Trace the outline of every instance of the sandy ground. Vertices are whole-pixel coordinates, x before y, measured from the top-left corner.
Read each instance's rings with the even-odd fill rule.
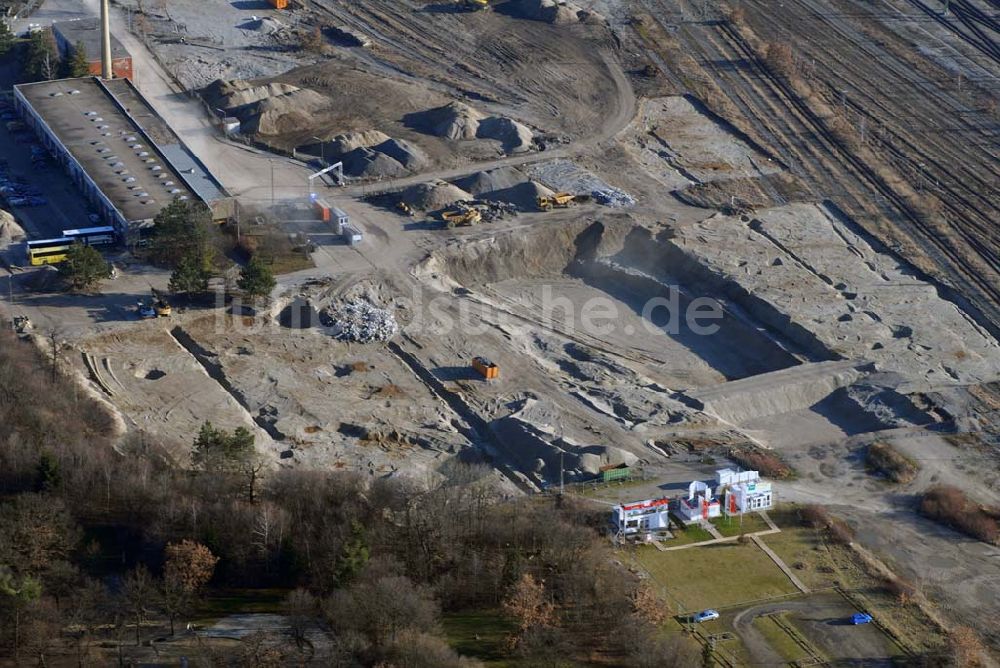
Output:
[[[223,2],[200,17],[190,2],[170,6],[171,17],[202,44],[156,46],[212,76],[231,52],[246,52],[230,70],[242,76],[291,77],[333,91],[344,66],[366,77],[390,76],[426,93],[422,103],[461,98],[490,113],[508,114],[557,139],[544,151],[504,157],[473,152],[419,174],[319,192],[347,212],[365,234],[362,245],[348,248],[316,216],[307,199],[307,166],[221,140],[201,110],[124,27],[128,14],[116,13],[115,33],[134,55],[137,84],[172,127],[243,203],[264,208],[291,232],[303,233],[316,243],[315,267],[280,277],[271,305],[299,298],[327,304],[360,292],[394,312],[403,330],[388,344],[346,344],[318,328],[282,328],[270,310],[229,317],[220,308],[176,314],[170,321],[136,322],[129,306],[168,277],[134,266],[95,296],[33,293],[24,275],[15,278],[19,306],[44,329],[63,327],[72,363],[130,424],[168,442],[180,462],[201,420],[252,427],[276,466],[363,470],[431,483],[456,459],[491,461],[509,490],[531,491],[557,482],[561,471],[578,480],[604,464],[643,462],[656,478],[627,492],[641,497],[675,492],[694,477],[710,478],[713,467],[662,452],[754,442],[778,450],[800,472],[797,480],[776,485],[779,500],[829,503],[859,527],[859,539],[925,584],[964,623],[998,611],[997,549],[961,538],[915,517],[915,496],[935,482],[956,483],[996,503],[995,449],[957,449],[939,435],[952,427],[988,433],[996,408],[964,396],[1000,376],[1000,351],[993,336],[947,291],[867,234],[828,202],[800,201],[730,216],[683,204],[670,193],[698,184],[748,180],[766,190],[777,169],[760,150],[687,97],[657,95],[640,103],[621,63],[631,58],[602,25],[551,26],[505,15],[421,12],[404,3],[317,4],[324,16],[367,32],[373,47],[336,47],[322,64],[287,73],[299,60],[261,48],[259,32],[238,28],[248,10]],[[632,205],[615,209],[590,202],[547,213],[529,212],[489,224],[450,230],[370,204],[369,195],[502,166],[540,168],[562,159],[636,198]],[[863,472],[860,450],[874,438],[890,439],[925,465],[919,478],[895,490]],[[718,306],[717,331],[701,334],[683,317],[678,325],[648,306],[675,296],[682,312],[701,297]],[[469,368],[476,354],[498,363],[500,378],[488,383]],[[836,629],[824,627],[834,648],[876,656],[878,648],[839,642]],[[400,124],[405,104],[385,108],[383,122]],[[429,31],[436,26],[454,31],[448,46]],[[83,365],[83,352],[97,363],[99,379]],[[549,301],[573,313],[556,318]],[[335,123],[359,129],[346,115]]]

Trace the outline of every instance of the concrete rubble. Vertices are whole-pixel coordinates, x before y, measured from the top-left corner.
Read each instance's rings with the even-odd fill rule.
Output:
[[[391,311],[377,307],[365,300],[357,299],[338,307],[332,305],[321,314],[327,326],[331,327],[336,338],[347,341],[365,343],[388,341],[399,332],[399,326]]]

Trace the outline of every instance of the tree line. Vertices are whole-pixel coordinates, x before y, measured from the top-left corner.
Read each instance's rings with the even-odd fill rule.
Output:
[[[0,450],[0,654],[26,664],[72,658],[81,665],[103,665],[116,655],[121,663],[131,661],[154,636],[186,632],[186,620],[204,605],[205,595],[226,588],[281,589],[288,631],[275,637],[256,635],[232,650],[206,645],[191,654],[192,665],[339,665],[460,666],[475,663],[452,650],[442,632],[442,614],[488,610],[508,621],[503,653],[524,665],[698,665],[699,651],[685,640],[659,637],[657,628],[666,613],[639,581],[618,564],[600,535],[605,515],[573,503],[544,498],[503,498],[490,466],[456,462],[443,466],[444,482],[430,487],[358,473],[273,469],[265,465],[248,429],[222,430],[207,422],[192,438],[187,458],[179,460],[141,431],[118,439],[114,420],[100,405],[73,389],[69,378],[49,375],[46,359],[5,332],[0,337]]]

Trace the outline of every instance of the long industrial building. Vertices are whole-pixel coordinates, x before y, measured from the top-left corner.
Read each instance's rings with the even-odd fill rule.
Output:
[[[14,86],[14,93],[19,112],[49,150],[66,169],[105,223],[115,227],[122,241],[131,242],[153,227],[153,218],[174,199],[202,201],[212,209],[214,218],[223,219],[229,215],[231,201],[221,185],[170,129],[128,79],[103,80],[95,77],[41,82]]]

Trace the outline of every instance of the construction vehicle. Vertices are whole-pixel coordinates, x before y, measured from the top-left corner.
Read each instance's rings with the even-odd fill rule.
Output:
[[[411,206],[403,201],[401,201],[396,204],[396,208],[401,214],[413,217],[415,214]]]
[[[482,216],[479,210],[472,208],[459,208],[445,211],[440,214],[441,219],[445,222],[448,228],[467,226],[471,226],[481,223]]]
[[[152,303],[151,305],[154,310],[157,317],[170,317],[172,314],[172,307],[163,295],[154,288],[151,287],[152,298]]]
[[[13,319],[13,324],[15,332],[22,335],[32,328],[32,324],[29,318],[23,315],[16,315]]]
[[[553,208],[566,208],[576,201],[577,197],[571,193],[565,192],[559,192],[549,196],[542,195],[537,198],[537,205],[540,210],[547,211]]]
[[[472,367],[486,379],[491,380],[498,378],[499,372],[499,367],[487,358],[480,356],[475,356],[472,361]]]
[[[489,9],[489,0],[462,0],[461,5],[468,10],[473,11],[479,11]]]

